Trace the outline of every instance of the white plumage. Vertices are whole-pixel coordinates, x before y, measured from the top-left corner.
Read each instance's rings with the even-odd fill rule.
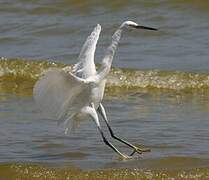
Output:
[[[136,152],[141,153],[150,150],[146,149],[141,149],[114,135],[106,116],[105,110],[101,102],[103,97],[106,79],[111,67],[112,61],[120,39],[123,28],[132,28],[141,29],[156,30],[155,28],[151,28],[139,25],[131,21],[125,21],[116,31],[113,35],[111,44],[107,49],[100,68],[97,73],[94,61],[94,57],[96,46],[101,30],[101,26],[98,24],[87,39],[82,48],[78,59],[78,63],[74,65],[72,72],[68,71],[66,69],[51,68],[38,80],[34,87],[34,99],[39,107],[48,117],[56,119],[61,123],[63,122],[67,131],[76,120],[89,118],[94,120],[102,136],[104,142],[109,146],[117,153],[124,158],[128,158],[129,156],[123,154],[114,147],[105,137],[101,128],[97,112],[99,112],[107,125],[112,137],[131,147],[134,151],[130,154],[132,155]]]

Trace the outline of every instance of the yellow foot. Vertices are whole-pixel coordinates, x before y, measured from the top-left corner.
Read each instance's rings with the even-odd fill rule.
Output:
[[[135,153],[136,152],[139,154],[141,154],[145,152],[150,152],[152,151],[148,148],[141,148],[135,147],[133,152],[132,152],[130,156],[133,156]]]
[[[123,160],[134,159],[132,158],[134,157],[130,156],[124,154],[121,154],[119,158],[122,160]]]
[[[142,153],[145,152],[151,152],[151,149],[147,148],[136,148],[136,150],[134,151]]]

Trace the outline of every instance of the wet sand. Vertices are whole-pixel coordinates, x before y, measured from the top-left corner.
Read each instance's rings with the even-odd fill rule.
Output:
[[[62,180],[67,179],[74,180],[85,180],[104,179],[119,180],[124,179],[122,180],[154,179],[158,180],[167,179],[186,180],[190,180],[194,179],[195,180],[200,179],[204,180],[209,179],[209,168],[204,168],[182,169],[178,168],[177,170],[154,170],[134,168],[107,169],[103,170],[96,170],[88,171],[82,170],[72,167],[60,168],[56,168],[44,166],[37,165],[23,164],[6,164],[4,165],[0,165],[0,174],[1,178],[6,179],[19,179],[23,180],[30,179],[58,179]]]

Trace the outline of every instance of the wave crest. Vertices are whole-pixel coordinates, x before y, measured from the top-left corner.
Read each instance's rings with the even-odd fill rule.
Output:
[[[197,91],[195,90],[208,91],[209,89],[209,73],[194,73],[174,71],[145,70],[124,69],[120,68],[112,68],[107,80],[107,91],[112,93],[116,91],[121,93],[133,90],[143,90],[141,89],[151,90],[166,91],[164,90],[173,91]],[[1,58],[0,63],[0,93],[13,93],[25,95],[31,95],[33,86],[36,81],[41,74],[48,69],[52,67],[58,67],[63,68],[69,65],[64,64],[44,61],[36,61],[17,59],[11,59]]]

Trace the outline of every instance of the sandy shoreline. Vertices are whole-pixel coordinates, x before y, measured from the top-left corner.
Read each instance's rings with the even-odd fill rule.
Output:
[[[209,168],[194,168],[190,169],[166,170],[154,170],[139,168],[124,168],[112,169],[96,170],[86,171],[78,169],[74,167],[58,168],[52,167],[39,165],[29,164],[2,164],[0,167],[0,177],[3,179],[22,179],[20,180],[29,179],[74,179],[78,180],[80,179],[85,180],[92,179],[90,180],[97,179],[109,179],[113,180],[122,179],[161,179],[207,179],[209,178]]]

